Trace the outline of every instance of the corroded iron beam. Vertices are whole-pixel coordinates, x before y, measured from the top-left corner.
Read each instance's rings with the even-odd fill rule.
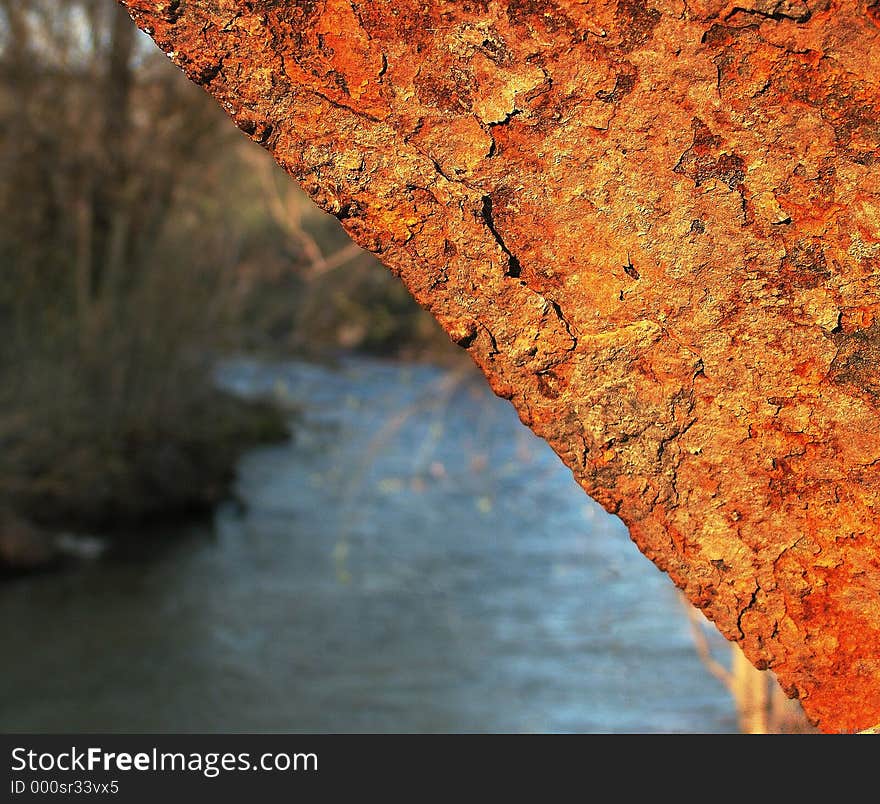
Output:
[[[638,546],[760,667],[769,667],[825,731],[856,731],[880,722],[880,114],[880,4],[875,0],[507,0],[352,2],[345,0],[123,0],[136,22],[326,209],[338,217],[356,242],[377,254],[483,369],[496,393],[511,400],[524,422],[551,444],[589,494],[624,520]]]

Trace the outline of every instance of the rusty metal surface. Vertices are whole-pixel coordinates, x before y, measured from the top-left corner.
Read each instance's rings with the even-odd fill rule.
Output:
[[[357,242],[376,253],[484,370],[496,392],[512,401],[524,422],[549,441],[588,493],[625,521],[636,543],[759,667],[770,667],[825,731],[859,730],[880,722],[880,185],[880,6],[873,0],[641,0],[388,3],[337,0],[123,0],[137,23],[325,208],[337,216]]]

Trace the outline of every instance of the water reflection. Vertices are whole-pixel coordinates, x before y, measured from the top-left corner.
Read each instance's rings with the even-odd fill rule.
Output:
[[[60,575],[23,579],[0,588],[5,657],[0,704],[0,729],[41,731],[716,731],[736,728],[727,693],[702,669],[672,586],[631,544],[622,525],[587,499],[549,448],[523,428],[509,404],[493,397],[480,380],[427,367],[409,367],[357,359],[334,370],[295,363],[269,365],[244,361],[224,367],[222,381],[244,393],[272,392],[303,406],[294,442],[250,453],[241,465],[239,493],[247,507],[226,506],[217,514],[214,528],[190,528],[186,534],[158,533],[137,550]]]

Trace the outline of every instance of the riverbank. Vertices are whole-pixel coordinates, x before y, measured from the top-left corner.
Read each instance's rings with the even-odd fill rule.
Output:
[[[267,397],[243,398],[220,388],[208,388],[193,393],[191,388],[180,394],[182,403],[174,406],[174,416],[122,421],[114,426],[93,417],[64,424],[32,422],[8,438],[4,455],[0,458],[0,571],[9,574],[49,568],[78,553],[77,541],[71,541],[71,534],[88,534],[112,542],[160,521],[175,522],[207,514],[230,494],[241,455],[261,444],[282,442],[289,437],[288,415]]]
[[[133,540],[158,522],[178,526],[193,518],[204,517],[231,494],[240,457],[255,447],[289,439],[299,403],[273,384],[240,384],[230,373],[230,366],[286,366],[285,361],[240,356],[219,361],[217,371],[194,370],[188,375],[178,372],[176,385],[170,393],[162,388],[160,370],[151,371],[139,394],[125,394],[123,401],[95,408],[90,396],[106,400],[111,394],[92,394],[79,371],[61,394],[52,395],[47,387],[9,386],[3,394],[6,412],[0,422],[0,576],[49,569],[80,556],[80,533],[114,543],[122,539]],[[327,350],[307,361],[294,361],[299,376],[310,376],[310,366],[323,377],[360,360],[402,371],[445,371],[451,376],[478,375],[469,357],[458,349],[436,349],[427,353],[380,359]]]

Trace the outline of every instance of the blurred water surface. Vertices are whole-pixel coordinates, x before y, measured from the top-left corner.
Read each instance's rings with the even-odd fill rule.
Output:
[[[292,442],[254,451],[242,461],[238,491],[245,508],[227,505],[216,514],[214,526],[158,531],[137,547],[59,574],[18,579],[0,587],[3,649],[0,726],[3,731],[730,731],[737,727],[727,692],[703,668],[693,649],[687,621],[670,582],[636,551],[621,523],[587,498],[549,447],[522,426],[510,404],[494,397],[480,378],[468,372],[350,358],[334,369],[301,363],[230,362],[220,371],[220,382],[244,394],[272,393],[301,407]]]

